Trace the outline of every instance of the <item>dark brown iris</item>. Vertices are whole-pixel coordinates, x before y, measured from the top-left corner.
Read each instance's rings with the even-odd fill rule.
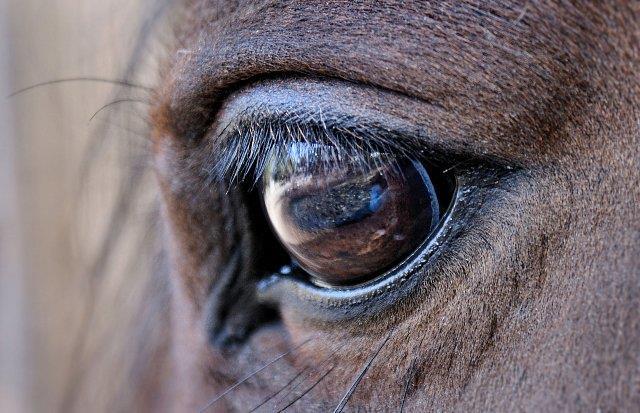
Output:
[[[424,167],[418,162],[408,161],[372,168],[355,168],[350,165],[332,168],[313,168],[313,158],[307,158],[305,168],[295,168],[296,159],[273,160],[266,171],[263,190],[264,205],[272,227],[285,247],[302,268],[318,283],[332,285],[348,285],[362,282],[381,274],[409,255],[429,236],[439,220],[439,206],[433,186]]]

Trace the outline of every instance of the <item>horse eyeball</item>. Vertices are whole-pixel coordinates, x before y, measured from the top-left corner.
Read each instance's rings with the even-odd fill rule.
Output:
[[[421,162],[412,160],[373,163],[371,167],[364,168],[351,162],[337,161],[335,156],[326,156],[330,152],[311,144],[297,143],[269,161],[263,174],[262,197],[266,214],[276,235],[297,264],[310,275],[311,281],[322,286],[341,286],[357,284],[376,277],[400,262],[418,248],[437,226],[440,218],[440,205],[430,177]]]

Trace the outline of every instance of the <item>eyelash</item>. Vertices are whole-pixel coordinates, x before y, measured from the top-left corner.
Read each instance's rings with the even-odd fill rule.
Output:
[[[336,124],[354,125],[354,121],[342,119],[332,122],[305,117],[296,113],[272,115],[266,114],[258,118],[241,119],[235,122],[231,132],[228,127],[215,138],[215,148],[211,153],[211,157],[207,163],[210,167],[207,173],[214,180],[225,183],[231,188],[247,182],[254,186],[259,182],[269,158],[282,159],[288,146],[297,143],[312,144],[317,150],[313,152],[313,161],[310,153],[302,151],[296,170],[301,173],[329,172],[347,165],[354,171],[365,173],[384,166],[394,171],[399,159],[415,157],[416,153],[421,152],[418,143],[403,136],[376,126],[336,126]]]

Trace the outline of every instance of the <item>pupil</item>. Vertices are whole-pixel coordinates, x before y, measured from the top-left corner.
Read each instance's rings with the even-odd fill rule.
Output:
[[[289,213],[294,224],[303,230],[314,231],[332,229],[360,221],[376,212],[381,206],[384,201],[384,191],[386,187],[385,181],[378,173],[371,177],[367,177],[340,184],[322,191],[296,197],[291,200]]]

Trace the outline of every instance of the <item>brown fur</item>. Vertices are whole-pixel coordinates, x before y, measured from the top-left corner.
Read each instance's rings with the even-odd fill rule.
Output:
[[[188,16],[179,27],[177,48],[169,55],[153,112],[156,167],[163,192],[172,275],[172,380],[161,389],[172,402],[168,409],[186,411],[202,408],[215,395],[286,350],[314,338],[227,395],[210,410],[247,411],[278,390],[307,365],[312,376],[288,397],[264,409],[282,408],[334,366],[330,373],[290,409],[301,411],[326,411],[335,407],[367,359],[388,334],[392,334],[347,404],[347,410],[398,411],[408,382],[405,411],[472,410],[476,411],[635,410],[640,406],[640,148],[640,4],[632,1],[520,2],[449,2],[255,1],[221,5],[211,0],[190,0],[185,6]],[[522,171],[485,190],[468,227],[447,244],[444,255],[421,271],[434,275],[436,282],[422,284],[415,294],[378,316],[317,324],[286,302],[279,304],[280,322],[258,328],[245,343],[229,351],[209,343],[210,295],[229,266],[250,272],[261,241],[240,191],[227,196],[222,188],[205,184],[202,172],[210,143],[206,135],[229,92],[268,76],[286,81],[294,75],[299,79],[323,77],[331,89],[350,88],[364,97],[354,102],[331,91],[326,100],[364,106],[434,133],[434,144],[448,150],[464,150],[521,166]],[[240,263],[230,264],[239,253]]]

